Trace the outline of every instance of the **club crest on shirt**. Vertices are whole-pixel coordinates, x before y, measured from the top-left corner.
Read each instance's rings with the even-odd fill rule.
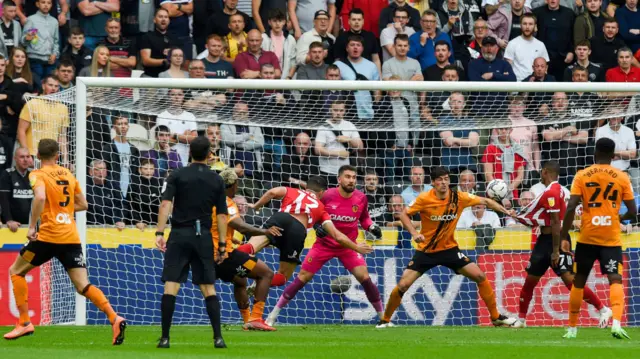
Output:
[[[550,197],[547,199],[549,207],[554,207],[555,205],[555,198]]]
[[[29,177],[30,186],[33,187],[34,187],[37,181],[37,176],[34,174],[30,174]]]
[[[353,205],[352,208],[352,210],[354,213],[358,213],[357,212],[359,208],[357,205]]]

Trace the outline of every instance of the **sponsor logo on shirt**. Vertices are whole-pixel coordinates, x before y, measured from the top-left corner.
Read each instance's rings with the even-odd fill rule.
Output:
[[[340,215],[331,214],[330,216],[332,220],[343,222],[353,222],[357,220],[357,217],[352,216]]]
[[[456,214],[449,214],[447,215],[432,215],[430,218],[431,221],[452,221],[456,219],[457,219],[458,215]]]
[[[29,189],[14,189],[13,192],[13,198],[25,199],[29,199],[33,198],[33,190]]]

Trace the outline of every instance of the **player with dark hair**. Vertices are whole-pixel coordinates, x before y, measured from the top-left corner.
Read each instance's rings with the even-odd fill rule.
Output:
[[[320,200],[325,193],[327,186],[326,178],[315,176],[308,179],[306,190],[284,187],[272,188],[263,195],[258,202],[248,206],[257,210],[261,208],[273,199],[282,199],[281,209],[269,218],[263,226],[268,227],[275,226],[281,229],[282,237],[266,236],[252,237],[248,243],[238,247],[238,250],[251,254],[255,254],[270,244],[280,249],[280,264],[271,286],[280,286],[285,284],[300,263],[300,257],[307,234],[307,229],[312,227],[319,222],[323,228],[343,246],[362,253],[368,253],[373,250],[366,244],[356,244],[334,226],[324,204]]]
[[[574,277],[572,272],[573,262],[571,251],[571,237],[560,237],[562,219],[565,215],[567,199],[561,185],[557,181],[560,171],[560,164],[556,161],[549,161],[544,164],[541,172],[542,182],[546,187],[531,203],[522,209],[516,218],[521,223],[530,227],[538,227],[540,232],[526,269],[527,276],[520,292],[519,311],[519,319],[523,327],[527,325],[525,321],[534,290],[541,278],[552,264],[552,259],[557,260],[558,264],[552,267],[556,275],[560,277],[567,288],[571,290]],[[600,313],[599,326],[606,327],[613,311],[602,304],[602,303],[591,289],[584,287],[585,302],[592,304]],[[557,258],[552,258],[553,249],[557,242],[561,248]]]
[[[373,234],[378,238],[382,237],[381,229],[370,219],[368,208],[368,201],[365,194],[356,189],[356,168],[349,165],[344,165],[339,168],[338,175],[338,187],[329,189],[322,198],[322,202],[336,227],[347,236],[350,242],[350,247],[346,246],[335,237],[321,228],[316,228],[316,235],[317,239],[303,261],[301,271],[292,283],[287,286],[275,307],[267,318],[267,324],[272,325],[274,324],[280,311],[314,276],[331,258],[338,258],[343,265],[358,281],[362,286],[369,301],[381,319],[383,306],[377,286],[372,281],[367,270],[365,258],[361,255],[371,252],[370,248],[362,247],[357,247],[358,223],[365,229]]]
[[[411,234],[413,239],[417,244],[417,251],[409,263],[398,284],[393,290],[387,303],[383,318],[375,328],[385,328],[393,326],[390,321],[393,314],[401,303],[402,297],[409,289],[414,282],[430,269],[440,265],[445,266],[477,283],[480,296],[489,310],[492,324],[496,326],[518,326],[518,320],[498,313],[495,294],[486,276],[479,267],[458,248],[458,244],[454,237],[456,226],[462,212],[465,208],[481,204],[485,205],[491,209],[513,217],[514,213],[506,210],[503,206],[492,200],[450,188],[449,171],[443,167],[435,167],[430,174],[433,187],[429,192],[423,192],[403,210],[399,217],[405,229]],[[410,218],[418,212],[421,216],[421,232],[417,232]]]
[[[269,235],[274,237],[281,236],[280,228],[273,226],[267,229],[256,228],[246,223],[240,215],[240,211],[233,200],[238,188],[238,177],[233,168],[226,168],[219,172],[224,182],[228,215],[226,246],[226,252],[222,261],[217,258],[221,255],[219,250],[219,236],[215,219],[216,215],[215,207],[213,211],[211,232],[214,245],[214,250],[216,262],[216,275],[223,281],[233,283],[234,289],[234,296],[243,320],[245,329],[251,330],[274,331],[275,329],[265,324],[262,316],[273,276],[273,271],[262,261],[249,254],[233,249],[234,235],[234,229],[244,235],[253,236]],[[254,279],[256,283],[255,294],[255,302],[252,310],[249,309],[250,304],[247,292],[247,278]]]
[[[601,138],[595,144],[595,164],[579,172],[573,180],[570,197],[559,238],[567,238],[575,215],[576,208],[582,201],[583,211],[581,218],[580,233],[575,250],[574,270],[575,274],[569,300],[569,326],[563,338],[576,338],[578,321],[587,279],[596,260],[600,263],[601,273],[607,275],[610,285],[610,300],[613,320],[611,328],[612,335],[617,339],[630,338],[621,325],[624,307],[624,292],[622,282],[623,261],[622,244],[620,237],[620,222],[627,220],[637,221],[637,209],[630,180],[627,174],[610,165],[615,155],[616,142],[608,138]],[[554,241],[552,259],[554,267],[559,264],[560,242]],[[618,213],[622,200],[629,210],[621,217]]]
[[[4,339],[14,339],[35,333],[29,314],[28,303],[28,288],[25,276],[34,268],[40,266],[55,257],[64,267],[77,292],[87,298],[107,316],[113,331],[112,345],[121,345],[125,338],[126,320],[118,316],[101,290],[89,282],[84,255],[73,213],[87,210],[88,205],[77,180],[69,170],[58,165],[59,146],[56,140],[43,138],[38,144],[38,154],[42,167],[31,172],[28,178],[34,193],[27,237],[29,241],[9,269],[15,301],[20,317],[18,324],[12,331],[4,335]],[[40,222],[39,228],[35,227]]]

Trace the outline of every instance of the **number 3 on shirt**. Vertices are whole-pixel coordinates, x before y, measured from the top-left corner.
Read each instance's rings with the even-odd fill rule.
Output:
[[[65,180],[61,180],[63,181],[57,181],[57,184],[64,187],[62,189],[64,196],[65,194],[65,201],[63,202],[59,202],[59,205],[62,207],[66,207],[70,202],[70,195],[68,191],[68,188],[69,182]]]

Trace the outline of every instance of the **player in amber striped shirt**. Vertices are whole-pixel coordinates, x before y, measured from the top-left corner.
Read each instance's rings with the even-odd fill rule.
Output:
[[[575,275],[569,299],[569,326],[564,338],[577,338],[577,325],[586,282],[596,259],[599,262],[602,274],[606,274],[610,284],[610,300],[613,320],[611,330],[612,335],[617,339],[630,338],[621,325],[624,307],[624,292],[622,284],[623,259],[620,235],[620,221],[629,220],[636,221],[637,209],[630,180],[627,174],[610,165],[616,155],[615,142],[608,138],[601,138],[595,144],[595,164],[579,172],[573,180],[570,199],[566,211],[560,238],[566,238],[573,222],[577,206],[582,202],[583,208],[579,238],[575,250],[574,269]],[[552,259],[557,267],[560,248],[559,244],[554,243]],[[621,217],[618,213],[623,200],[628,209],[627,213]]]
[[[4,335],[4,339],[14,339],[34,333],[34,327],[30,320],[27,300],[28,296],[28,289],[25,276],[30,271],[56,257],[65,268],[78,293],[86,297],[108,316],[113,332],[112,345],[123,344],[126,325],[125,319],[116,314],[101,290],[89,283],[84,256],[74,217],[75,212],[87,210],[88,205],[77,180],[67,169],[57,165],[59,148],[57,141],[50,139],[42,139],[38,145],[38,157],[41,161],[42,168],[31,172],[29,178],[34,194],[29,227],[27,235],[29,242],[21,251],[9,270],[11,278],[16,305],[20,314],[20,320],[12,331]],[[41,222],[39,230],[35,228],[39,220]]]
[[[244,330],[276,331],[273,327],[267,325],[263,319],[264,306],[268,295],[274,273],[265,263],[254,256],[240,251],[233,248],[233,242],[239,242],[234,239],[234,229],[246,236],[268,236],[278,237],[282,235],[282,229],[276,226],[272,226],[266,229],[256,228],[246,223],[241,217],[237,206],[231,198],[235,196],[238,186],[238,177],[233,168],[226,168],[219,173],[224,181],[228,214],[226,246],[227,257],[220,263],[216,260],[216,276],[224,281],[234,283],[234,296],[244,322]],[[254,307],[251,313],[249,307],[249,297],[247,293],[247,278],[254,279],[256,283]],[[214,245],[214,255],[218,256],[218,246],[219,236],[215,219],[212,223],[211,233]],[[216,219],[216,212],[214,207],[212,218]]]
[[[449,188],[450,182],[449,173],[444,167],[435,167],[430,174],[433,187],[430,191],[420,193],[416,200],[408,205],[400,215],[401,222],[411,235],[418,245],[418,249],[405,270],[398,284],[393,290],[387,303],[383,318],[375,328],[384,328],[392,326],[391,319],[395,311],[401,303],[402,297],[412,284],[430,269],[440,265],[445,266],[459,274],[463,275],[477,283],[480,295],[489,310],[493,326],[517,326],[520,322],[515,318],[510,318],[499,313],[494,292],[485,275],[479,267],[458,248],[458,244],[454,237],[456,226],[460,215],[465,208],[480,204],[484,204],[491,209],[513,216],[513,212],[508,211],[495,201]],[[417,232],[410,219],[415,213],[420,213],[421,223],[421,232]]]

